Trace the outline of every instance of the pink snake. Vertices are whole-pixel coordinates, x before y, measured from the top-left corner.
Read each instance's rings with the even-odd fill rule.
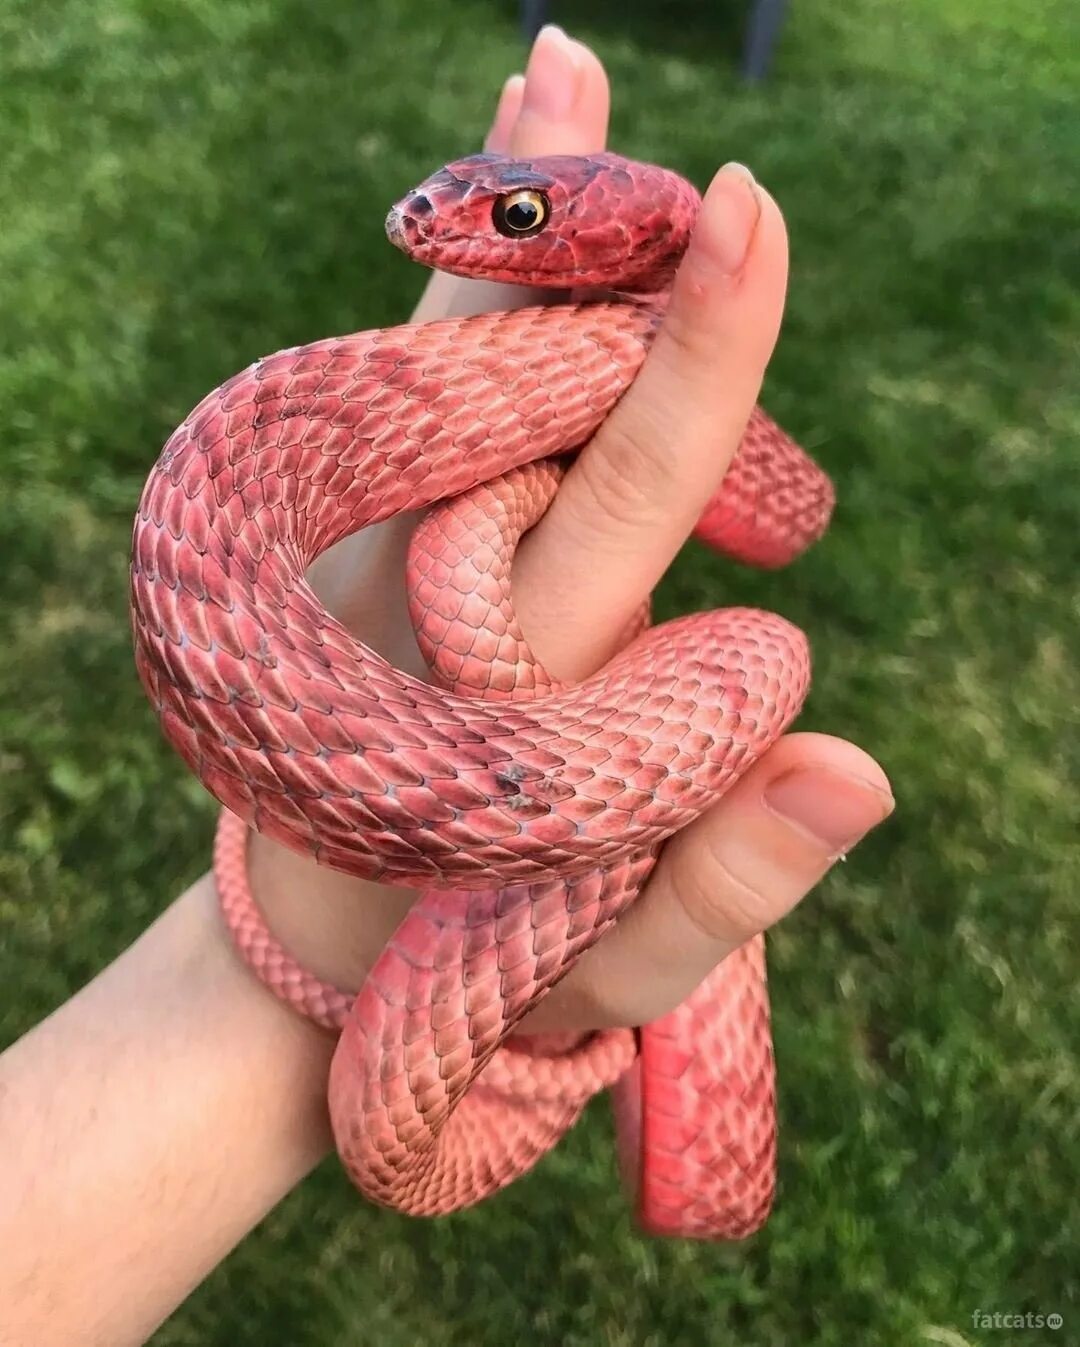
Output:
[[[479,1201],[526,1171],[564,1134],[596,1091],[613,1086],[621,1160],[642,1226],[653,1233],[739,1238],[760,1226],[772,1202],[775,1156],[775,1089],[761,938],[736,951],[674,1012],[640,1029],[536,1038],[511,1035],[516,1024],[633,902],[665,839],[710,807],[792,722],[808,689],[809,663],[803,634],[778,616],[746,608],[701,614],[649,628],[644,614],[618,655],[575,687],[557,683],[534,658],[512,608],[508,577],[516,543],[549,504],[564,468],[552,460],[586,443],[637,373],[661,319],[669,286],[701,204],[697,190],[673,172],[606,154],[519,161],[479,154],[440,169],[389,213],[389,237],[418,261],[460,275],[594,293],[576,301],[324,339],[261,359],[205,397],[168,441],[147,481],[134,527],[131,598],[138,672],[168,739],[223,807],[214,864],[224,915],[244,959],[280,998],[340,1034],[328,1084],[333,1131],[347,1173],[369,1199],[415,1214],[441,1214]],[[421,890],[354,999],[308,975],[269,933],[247,886],[245,854],[249,827],[348,874]],[[770,567],[788,562],[825,530],[834,497],[827,477],[759,408],[696,534],[734,558]],[[303,577],[317,555],[360,527],[433,505],[414,535],[408,565],[412,618],[437,686],[397,671],[326,612]]]

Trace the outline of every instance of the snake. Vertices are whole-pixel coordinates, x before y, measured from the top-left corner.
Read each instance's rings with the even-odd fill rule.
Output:
[[[633,381],[650,349],[701,206],[700,192],[676,171],[609,153],[517,159],[484,152],[450,162],[409,191],[386,216],[388,240],[420,264],[449,273],[552,291],[526,308],[371,330],[302,344],[259,359],[205,396],[168,439],[146,481],[135,518],[129,579],[137,672],[166,738],[221,806],[213,867],[225,922],[243,961],[287,1004],[338,1035],[327,1084],[332,1131],[344,1169],[366,1199],[417,1216],[440,1216],[487,1198],[533,1167],[605,1088],[614,1102],[618,1161],[639,1226],[651,1234],[736,1240],[760,1227],[774,1199],[777,1097],[762,937],[737,948],[678,1008],[651,1024],[585,1033],[527,1035],[516,1026],[635,902],[666,840],[715,804],[792,723],[808,691],[809,657],[805,634],[777,614],[738,606],[653,624],[644,610],[603,668],[573,684],[558,680],[534,653],[514,609],[510,574],[517,544],[548,508],[565,473]],[[269,929],[247,881],[247,843],[253,830],[345,874],[414,889],[416,898],[353,996],[300,966]],[[765,412],[755,406],[738,449],[694,531],[703,542],[740,562],[773,568],[790,562],[825,531],[834,501],[829,477]],[[326,610],[306,577],[315,558],[355,530],[417,511],[407,562],[409,612],[431,674],[422,679],[397,669]]]

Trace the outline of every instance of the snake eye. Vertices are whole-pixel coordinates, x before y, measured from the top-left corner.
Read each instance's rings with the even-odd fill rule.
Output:
[[[514,238],[530,237],[540,232],[548,220],[550,209],[548,199],[541,192],[529,189],[522,189],[497,199],[493,208],[493,222],[499,234]]]

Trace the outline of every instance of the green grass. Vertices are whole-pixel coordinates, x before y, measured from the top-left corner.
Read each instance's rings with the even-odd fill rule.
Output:
[[[741,1248],[643,1242],[631,1231],[617,1187],[603,1105],[530,1178],[481,1210],[437,1223],[414,1223],[360,1206],[332,1163],[286,1202],[156,1337],[163,1344],[669,1343],[1006,1343],[1011,1334],[972,1328],[973,1310],[1061,1312],[1066,1329],[1015,1340],[1080,1341],[1078,908],[1077,785],[1080,241],[1076,117],[1080,24],[1074,0],[870,0],[793,7],[772,78],[760,91],[742,88],[731,69],[741,5],[581,5],[581,32],[602,53],[616,82],[615,147],[679,167],[701,182],[727,157],[748,161],[785,207],[793,235],[792,301],[765,401],[835,475],[840,503],[830,538],[788,574],[759,577],[689,549],[664,587],[667,612],[735,600],[777,607],[812,634],[817,682],[803,724],[850,735],[881,758],[897,786],[898,814],[774,936],[771,961],[782,1114],[781,1192],[769,1229]],[[0,591],[0,1043],[10,1041],[113,957],[206,861],[212,809],[159,739],[132,671],[124,600],[128,529],[140,486],[163,438],[202,393],[261,352],[402,318],[422,279],[382,239],[385,206],[432,167],[477,142],[501,77],[522,61],[511,4],[334,3],[330,0],[84,0],[48,6],[12,0],[0,12],[0,391],[4,491]]]

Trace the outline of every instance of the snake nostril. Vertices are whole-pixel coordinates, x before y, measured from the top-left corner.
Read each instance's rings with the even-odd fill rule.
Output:
[[[428,196],[419,192],[408,197],[408,203],[409,212],[413,218],[426,218],[434,214],[434,207]]]

